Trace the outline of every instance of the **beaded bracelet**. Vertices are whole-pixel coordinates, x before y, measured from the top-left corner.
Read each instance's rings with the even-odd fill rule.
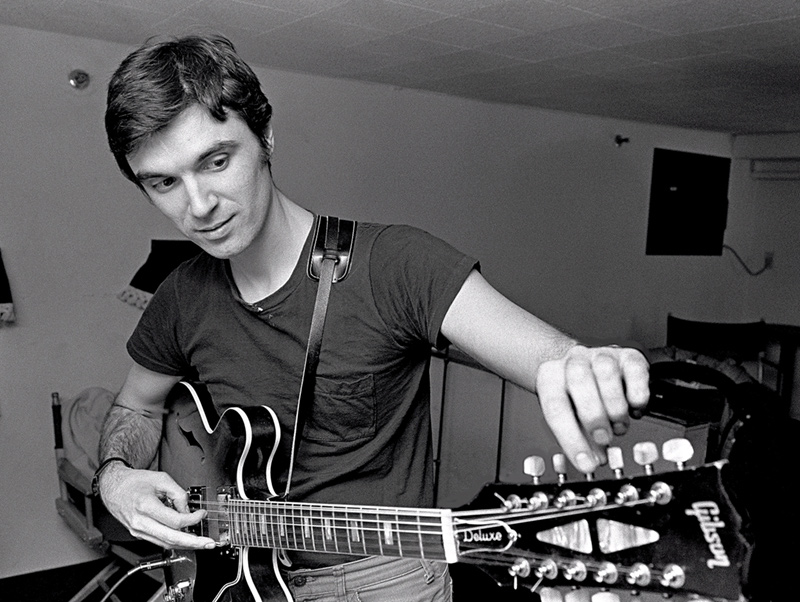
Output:
[[[111,457],[102,461],[93,476],[91,483],[91,490],[93,495],[99,496],[99,478],[101,474],[110,463],[116,461],[121,462],[125,466],[132,469],[133,467],[128,461],[121,457]]]

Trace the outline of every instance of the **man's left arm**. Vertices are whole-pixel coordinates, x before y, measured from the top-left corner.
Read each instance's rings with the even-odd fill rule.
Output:
[[[643,354],[635,349],[612,346],[600,347],[587,347],[511,302],[492,287],[479,272],[473,271],[468,277],[448,310],[440,331],[449,341],[490,370],[537,395],[546,421],[564,452],[578,469],[586,473],[593,472],[605,459],[605,449],[614,434],[623,434],[628,428],[630,411],[642,411],[649,398],[649,365]]]

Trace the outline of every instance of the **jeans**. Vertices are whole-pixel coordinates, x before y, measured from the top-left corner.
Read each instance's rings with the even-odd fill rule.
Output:
[[[283,576],[296,602],[452,602],[452,586],[447,563],[416,559],[401,559],[378,557],[370,557],[343,564],[317,569],[303,569],[285,572]]]

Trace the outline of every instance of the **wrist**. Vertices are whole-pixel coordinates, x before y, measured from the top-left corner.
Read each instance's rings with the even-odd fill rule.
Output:
[[[94,474],[91,483],[91,488],[93,495],[100,497],[99,482],[101,476],[112,463],[122,463],[125,467],[133,469],[133,467],[128,461],[121,457],[115,457],[117,456],[107,458],[101,462]]]

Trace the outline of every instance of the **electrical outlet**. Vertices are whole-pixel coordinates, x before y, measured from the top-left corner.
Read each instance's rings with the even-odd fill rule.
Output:
[[[774,265],[774,251],[766,251],[764,257],[764,269],[771,269]]]

